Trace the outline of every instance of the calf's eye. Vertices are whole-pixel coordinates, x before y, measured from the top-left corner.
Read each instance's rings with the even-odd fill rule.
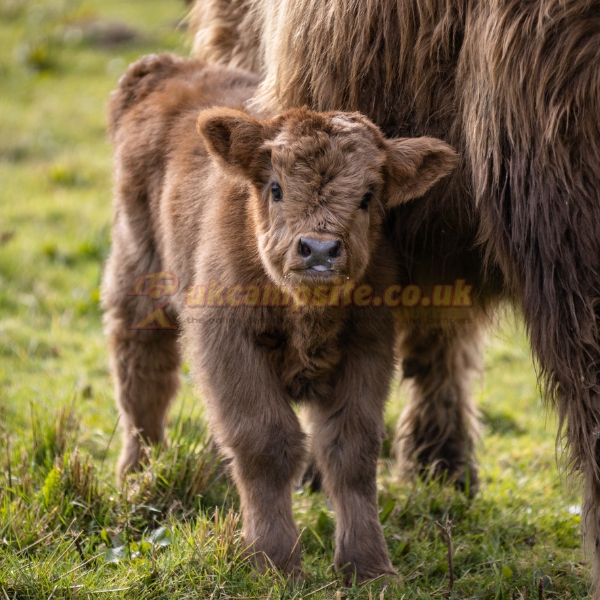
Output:
[[[275,183],[273,183],[271,187],[271,195],[273,200],[276,201],[281,201],[282,199],[282,191],[279,185]]]
[[[371,192],[367,192],[362,198],[359,208],[366,211],[373,195]]]

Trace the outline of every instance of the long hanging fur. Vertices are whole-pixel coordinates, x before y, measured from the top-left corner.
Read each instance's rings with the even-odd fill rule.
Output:
[[[193,53],[201,60],[216,64],[245,69],[251,71],[257,72],[262,62],[257,51],[262,35],[262,21],[249,0],[207,0],[194,3],[189,16],[190,27],[194,34]]]
[[[600,541],[600,388],[598,369],[600,358],[599,310],[600,296],[600,5],[589,0],[546,0],[540,3],[496,1],[482,4],[472,13],[458,76],[465,143],[481,218],[480,234],[490,259],[499,263],[522,310],[546,395],[557,407],[570,470],[582,471],[585,479],[584,506],[584,534],[594,553],[595,598],[600,597],[599,547]]]
[[[463,168],[448,186],[436,189],[417,209],[399,208],[389,219],[410,277],[420,282],[463,270],[474,282],[481,308],[495,303],[507,289],[516,306],[522,309],[546,395],[557,407],[571,471],[581,471],[585,478],[584,533],[594,550],[595,589],[600,590],[600,382],[598,372],[600,360],[600,46],[600,5],[594,0],[239,0],[260,25],[253,29],[261,32],[250,41],[240,26],[235,28],[236,48],[243,44],[263,80],[253,104],[264,111],[303,105],[318,109],[361,110],[391,135],[436,135],[463,150]],[[209,4],[215,16],[218,2],[211,0]],[[233,53],[220,59],[235,61]]]

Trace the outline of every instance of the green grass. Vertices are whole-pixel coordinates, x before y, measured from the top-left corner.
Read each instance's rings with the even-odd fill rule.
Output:
[[[447,541],[440,525],[452,518],[455,576],[453,598],[520,598],[525,587],[534,599],[541,578],[545,597],[587,598],[588,561],[580,548],[580,495],[559,477],[554,458],[556,419],[543,408],[526,342],[519,327],[509,320],[490,337],[484,382],[477,385],[477,398],[487,427],[480,449],[482,490],[474,500],[439,484],[398,482],[389,459],[381,459],[379,499],[387,542],[399,579],[344,589],[331,570],[333,517],[324,495],[295,494],[294,507],[302,535],[306,581],[296,588],[275,572],[259,576],[242,556],[237,496],[210,447],[201,402],[195,398],[186,370],[182,392],[170,414],[168,447],[153,451],[149,468],[118,491],[114,485],[114,467],[118,450],[117,418],[98,303],[101,268],[109,248],[111,157],[105,134],[104,105],[126,65],[143,54],[168,49],[188,54],[185,33],[174,26],[186,13],[180,0],[31,1],[0,0],[0,303],[0,598],[314,598],[443,598],[448,585]],[[99,46],[86,28],[91,19],[116,19],[127,23],[140,34],[127,44]],[[390,431],[403,403],[403,391],[396,388],[390,400],[387,420]]]

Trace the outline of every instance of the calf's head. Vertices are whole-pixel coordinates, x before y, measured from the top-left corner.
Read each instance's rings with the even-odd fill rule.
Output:
[[[441,141],[433,138],[386,139],[375,125],[359,113],[318,113],[303,109],[289,110],[272,119],[259,121],[242,112],[229,109],[213,109],[202,112],[197,125],[209,151],[228,172],[243,178],[251,184],[252,214],[259,253],[265,269],[276,283],[284,285],[323,283],[338,275],[359,280],[370,261],[376,261],[375,251],[385,210],[422,195],[456,166],[458,159],[453,149]]]

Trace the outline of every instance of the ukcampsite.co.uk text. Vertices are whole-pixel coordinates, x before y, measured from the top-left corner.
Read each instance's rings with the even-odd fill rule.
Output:
[[[451,285],[434,285],[430,295],[424,295],[420,287],[414,284],[389,286],[380,294],[375,293],[373,287],[367,284],[358,285],[351,280],[344,281],[340,278],[336,278],[329,284],[287,286],[267,285],[223,285],[217,280],[211,280],[207,285],[192,285],[187,288],[186,302],[189,307],[275,307],[334,306],[345,307],[351,304],[360,307],[372,306],[401,307],[472,307],[471,293],[473,285],[467,285],[465,279],[458,279]]]

